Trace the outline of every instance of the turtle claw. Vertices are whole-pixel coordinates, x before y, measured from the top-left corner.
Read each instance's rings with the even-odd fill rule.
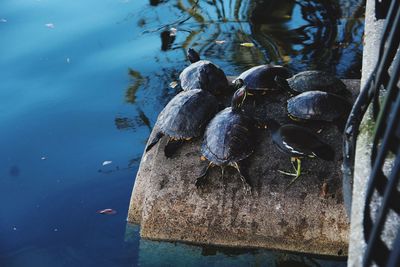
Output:
[[[251,195],[252,191],[252,187],[247,183],[244,183],[243,186],[244,191],[246,195]]]

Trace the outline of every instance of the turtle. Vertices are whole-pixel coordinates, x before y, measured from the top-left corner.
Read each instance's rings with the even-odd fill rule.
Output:
[[[182,71],[179,77],[180,81],[181,87],[184,91],[195,89],[201,89],[206,90],[215,95],[219,95],[228,93],[232,93],[231,92],[227,78],[223,70],[216,65],[211,62],[207,60],[201,60],[197,52],[193,49],[188,49],[188,58],[191,64]]]
[[[276,76],[275,80],[278,85],[283,88],[295,94],[302,93],[308,91],[323,91],[337,94],[341,92],[346,92],[346,85],[339,79],[331,74],[323,71],[313,70],[309,70],[298,73],[290,78],[285,79],[280,76]]]
[[[253,118],[245,114],[241,108],[247,95],[246,88],[242,87],[235,92],[232,98],[231,107],[228,107],[219,112],[209,123],[205,131],[201,148],[202,156],[210,162],[197,179],[195,183],[196,187],[203,186],[206,182],[207,175],[210,167],[217,166],[221,168],[222,178],[224,175],[224,171],[227,166],[234,167],[238,172],[246,192],[250,191],[251,187],[247,178],[243,174],[239,162],[247,158],[253,153],[255,146],[255,134],[256,124]]]
[[[282,79],[286,79],[291,77],[291,71],[283,66],[275,65],[260,65],[251,68],[245,71],[238,76],[233,82],[234,84],[243,82],[247,87],[253,89],[252,93],[257,93],[259,90],[263,95],[267,91],[275,91],[280,89],[276,82],[276,77],[278,76]]]
[[[279,150],[291,156],[291,162],[296,173],[291,173],[278,170],[280,173],[294,177],[289,184],[288,187],[296,181],[301,174],[301,158],[305,157],[314,158],[316,157],[328,161],[333,161],[334,159],[335,153],[331,146],[322,141],[320,138],[309,129],[304,127],[293,124],[285,124],[281,126],[278,122],[272,119],[268,119],[266,122],[267,126],[271,133],[273,143],[277,146]],[[293,165],[296,161],[297,166]]]
[[[160,113],[156,122],[156,127],[158,130],[153,139],[150,141],[145,150],[147,152],[165,135],[169,137],[168,142],[164,149],[165,157],[171,157],[175,151],[183,141],[189,140],[193,138],[200,137],[203,133],[205,127],[209,121],[218,111],[218,102],[215,96],[214,96],[207,91],[199,89],[194,89],[189,91],[182,91],[173,98],[171,100]]]
[[[287,103],[287,110],[290,118],[294,120],[316,120],[321,121],[334,122],[340,120],[346,119],[351,109],[351,104],[344,98],[340,96],[333,94],[325,92],[319,91],[309,91],[300,94],[296,96],[289,99]]]

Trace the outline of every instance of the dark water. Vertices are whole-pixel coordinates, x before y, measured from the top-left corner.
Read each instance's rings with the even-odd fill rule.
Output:
[[[173,265],[174,261],[181,264],[241,266],[245,265],[268,266],[346,266],[344,261],[311,260],[306,257],[263,251],[228,253],[188,246],[144,241],[139,239],[137,229],[126,228],[126,216],[132,187],[144,145],[160,110],[178,92],[169,86],[188,63],[185,58],[185,49],[193,46],[205,57],[220,65],[228,75],[235,75],[251,66],[272,62],[285,65],[293,70],[320,69],[332,72],[343,78],[356,78],[360,76],[363,24],[361,1],[245,1],[188,1],[88,0],[84,1],[40,0],[2,0],[0,4],[0,196],[0,266],[132,266]],[[96,211],[110,207],[118,212],[113,215],[101,215]],[[173,28],[177,29],[175,37],[161,32]],[[242,42],[253,42],[255,47],[241,47]],[[104,161],[113,162],[103,166]]]

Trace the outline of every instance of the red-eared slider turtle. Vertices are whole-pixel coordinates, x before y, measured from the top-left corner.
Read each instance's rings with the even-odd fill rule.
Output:
[[[188,57],[192,64],[185,68],[182,72],[179,77],[180,78],[181,88],[185,91],[195,89],[202,89],[208,91],[214,95],[224,94],[230,92],[229,87],[228,81],[225,74],[222,69],[217,66],[211,62],[206,60],[200,60],[200,57],[196,51],[190,48],[188,52]]]
[[[310,71],[305,71],[298,73],[292,77],[287,79],[283,79],[279,76],[277,76],[276,81],[282,88],[287,90],[296,94],[308,91],[323,91],[331,93],[338,93],[346,90],[346,86],[341,80],[334,76],[328,73],[321,71],[312,70]]]
[[[270,129],[273,143],[277,146],[279,150],[291,156],[291,160],[295,173],[291,173],[280,171],[279,172],[286,175],[294,176],[294,179],[289,183],[289,187],[301,174],[301,162],[300,158],[306,157],[310,157],[312,158],[317,157],[331,162],[334,158],[334,150],[327,144],[320,140],[320,138],[309,129],[293,124],[287,124],[280,126],[280,124],[274,120],[267,120],[267,127]],[[293,165],[296,160],[297,166]]]
[[[275,91],[280,89],[275,80],[278,75],[281,79],[285,79],[290,78],[291,74],[290,70],[284,67],[277,65],[260,65],[251,68],[242,73],[233,81],[235,83],[240,82],[241,79],[247,87],[253,89],[255,93],[258,88],[262,94],[267,90]]]
[[[254,137],[256,124],[253,119],[245,115],[241,109],[247,93],[244,87],[237,90],[232,97],[232,103],[231,107],[226,108],[218,113],[208,124],[205,132],[201,149],[202,154],[209,162],[203,173],[197,178],[196,183],[197,187],[204,185],[206,180],[207,174],[210,167],[216,166],[220,165],[223,177],[225,168],[228,166],[234,167],[238,172],[245,188],[246,192],[250,190],[250,186],[247,180],[243,174],[238,163],[252,154],[254,149],[255,143]]]
[[[340,119],[346,118],[351,108],[350,103],[343,97],[325,92],[319,91],[308,91],[310,92],[305,92],[289,99],[288,101],[287,108],[290,117],[294,120],[311,120],[326,121],[331,122],[336,121]]]
[[[208,92],[200,89],[196,89],[188,91],[184,91],[176,95],[166,106],[159,115],[156,124],[158,131],[153,139],[146,148],[146,152],[148,151],[165,135],[169,137],[168,142],[164,150],[166,156],[170,157],[182,141],[189,140],[202,135],[205,127],[209,121],[218,111],[218,103],[216,98]]]

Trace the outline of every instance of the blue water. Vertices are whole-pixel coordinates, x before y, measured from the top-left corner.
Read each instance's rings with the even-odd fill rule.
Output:
[[[359,1],[330,1],[339,5],[328,17],[326,7],[311,1],[235,1],[202,1],[191,10],[196,1],[88,0],[84,1],[40,0],[1,0],[0,7],[0,201],[0,266],[149,266],[160,263],[153,254],[160,248],[159,258],[168,261],[167,256],[180,255],[182,265],[192,263],[238,265],[264,265],[263,260],[275,256],[268,252],[247,252],[232,256],[221,253],[211,256],[203,256],[200,248],[155,243],[151,245],[139,238],[137,230],[133,230],[127,239],[126,217],[132,188],[144,146],[160,110],[178,91],[168,85],[177,79],[181,70],[186,66],[185,51],[188,47],[195,47],[205,57],[220,65],[228,75],[236,75],[250,66],[270,62],[286,65],[294,71],[311,68],[329,71],[343,78],[358,78],[360,73],[362,46],[363,18],[359,16]],[[162,30],[177,28],[176,38],[162,51],[160,35]],[[113,208],[117,213],[113,215],[103,215],[96,212],[106,208]],[[331,266],[346,265],[343,261],[323,261]],[[241,47],[241,42],[255,42],[255,48]],[[225,44],[216,44],[214,40],[224,40]],[[265,3],[271,4],[274,8],[266,8]],[[104,161],[113,162],[103,166]]]

